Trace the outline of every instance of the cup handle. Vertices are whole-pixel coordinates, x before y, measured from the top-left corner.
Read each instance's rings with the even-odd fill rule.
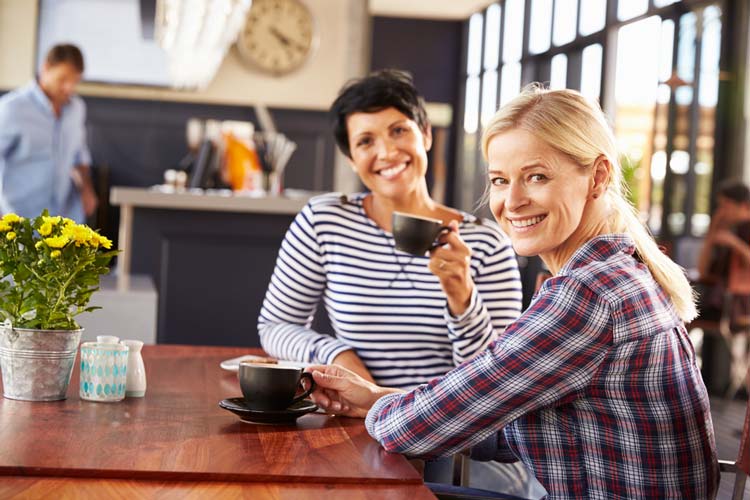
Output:
[[[448,226],[441,226],[438,230],[437,234],[435,238],[436,240],[443,234],[451,232],[451,228]],[[439,246],[439,242],[430,246],[430,247],[427,252],[431,252]]]
[[[306,379],[309,381],[310,387],[303,392],[303,393],[298,396],[294,397],[291,404],[294,404],[304,399],[310,395],[314,391],[315,387],[315,383],[312,374],[308,372],[302,372],[300,380],[301,385],[302,380]]]

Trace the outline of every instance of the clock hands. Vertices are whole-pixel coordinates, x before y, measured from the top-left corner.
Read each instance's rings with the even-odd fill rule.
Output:
[[[277,28],[272,26],[270,29],[271,34],[283,45],[288,48],[293,48],[299,51],[303,52],[307,49],[305,47],[292,39],[288,36],[279,31]]]

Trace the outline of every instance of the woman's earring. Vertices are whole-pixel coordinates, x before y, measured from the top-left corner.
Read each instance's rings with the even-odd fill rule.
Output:
[[[595,193],[591,196],[595,199],[597,199],[599,196],[599,194],[597,193]]]

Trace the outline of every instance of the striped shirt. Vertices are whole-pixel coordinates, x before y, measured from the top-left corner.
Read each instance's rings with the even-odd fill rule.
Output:
[[[284,239],[259,317],[258,331],[263,349],[277,358],[327,364],[343,351],[353,349],[378,383],[393,387],[410,388],[442,375],[482,350],[520,314],[522,293],[516,259],[508,240],[495,223],[480,221],[467,213],[459,225],[460,236],[472,250],[471,272],[475,285],[469,308],[459,317],[451,316],[438,278],[428,270],[428,257],[414,256],[395,249],[392,235],[379,227],[366,214],[363,207],[364,192],[349,196],[332,193],[313,198],[295,218]],[[322,298],[336,337],[318,333],[310,329],[314,311]]]
[[[488,349],[444,376],[409,393],[388,395],[378,400],[365,418],[368,431],[389,451],[427,457],[450,454],[479,442],[502,428],[501,438],[511,453],[530,467],[552,498],[714,498],[718,482],[718,469],[709,401],[687,333],[670,300],[652,277],[646,266],[633,258],[634,246],[630,237],[621,234],[596,237],[577,251],[556,276],[545,282],[527,310]]]

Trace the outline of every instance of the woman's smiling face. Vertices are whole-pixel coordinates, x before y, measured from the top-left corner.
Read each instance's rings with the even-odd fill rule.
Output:
[[[532,134],[523,130],[515,129],[495,135],[488,144],[488,173],[491,186],[490,197],[490,207],[496,219],[511,240],[515,251],[520,255],[527,256],[538,255],[548,264],[567,260],[580,244],[579,238],[571,238],[581,227],[590,192],[591,178],[588,172],[565,155],[553,149]]]
[[[428,131],[425,135],[417,123],[393,107],[371,113],[357,112],[348,116],[346,121],[351,155],[351,164],[363,183],[375,194],[390,198],[399,198],[410,195],[423,183],[427,169],[427,152],[431,145],[431,137]]]

